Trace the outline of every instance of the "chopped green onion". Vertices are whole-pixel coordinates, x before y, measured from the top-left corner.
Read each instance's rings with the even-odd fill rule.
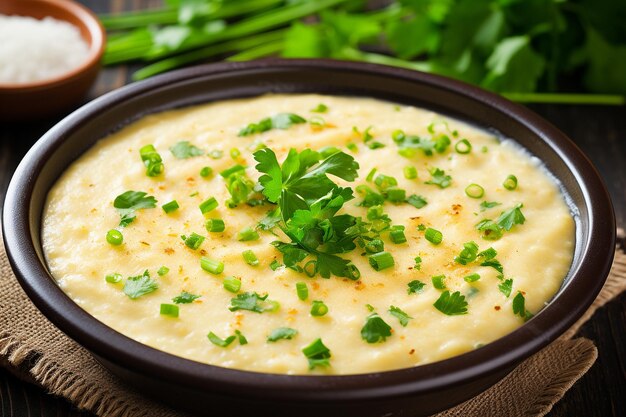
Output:
[[[222,339],[220,338],[212,332],[210,332],[207,337],[214,345],[225,348],[226,347],[230,345],[236,338],[236,336],[232,335],[226,338],[227,339]]]
[[[435,229],[428,227],[425,232],[425,236],[426,240],[427,240],[435,245],[437,245],[441,243],[443,239],[443,237],[442,232],[439,231]]]
[[[331,353],[329,349],[325,346],[319,337],[310,344],[301,350],[308,360],[309,364],[309,369],[313,369],[318,366],[321,367],[326,367],[330,366],[329,360],[331,357]]]
[[[213,169],[207,165],[200,170],[200,176],[204,178],[206,178],[210,176],[213,172]]]
[[[484,191],[483,187],[477,184],[473,183],[472,183],[465,188],[465,192],[468,197],[477,199],[483,197],[484,193]]]
[[[403,226],[392,226],[390,233],[390,239],[393,243],[398,244],[399,244],[407,242],[407,240],[404,231],[405,227]]]
[[[112,229],[108,231],[106,235],[106,239],[108,243],[114,246],[118,246],[122,244],[123,242],[123,236],[121,232],[115,229]]]
[[[275,258],[269,265],[271,270],[275,271],[283,265],[277,260]]]
[[[367,253],[371,254],[378,253],[384,251],[384,242],[380,239],[374,239],[365,244],[365,249]]]
[[[194,232],[192,232],[192,234],[188,237],[184,235],[180,237],[183,239],[186,246],[193,250],[197,250],[202,244],[205,239],[206,238]]]
[[[155,177],[161,174],[164,170],[164,165],[162,159],[160,155],[152,144],[143,146],[139,151],[143,163],[146,168],[146,175],[150,177]]]
[[[319,317],[323,316],[327,314],[329,310],[327,306],[323,301],[316,300],[312,302],[312,306],[310,312],[311,316]]]
[[[199,207],[202,214],[206,214],[206,213],[211,211],[218,207],[218,202],[213,196],[205,201],[200,204]]]
[[[221,219],[208,219],[205,223],[205,227],[208,232],[223,232],[225,229],[225,224],[223,220]]]
[[[238,164],[235,165],[220,172],[220,176],[221,176],[226,179],[227,178],[236,173],[240,172],[245,171],[246,167],[242,165]]]
[[[477,281],[481,278],[479,274],[478,273],[474,273],[464,277],[464,280],[469,283],[471,283]]]
[[[171,304],[161,304],[160,307],[160,314],[165,316],[169,316],[170,317],[175,318],[179,317],[179,308],[177,305]]]
[[[241,152],[236,148],[232,148],[230,151],[230,155],[232,159],[236,159],[240,157],[241,156]]]
[[[386,190],[391,187],[397,186],[398,182],[397,182],[396,178],[382,174],[380,174],[375,178],[374,182],[380,190]]]
[[[376,167],[375,169],[374,167],[368,174],[366,178],[367,183],[368,182],[372,182],[373,179],[377,171]]]
[[[406,190],[395,187],[393,187],[386,190],[387,194],[387,199],[392,202],[396,203],[403,202],[406,200]]]
[[[247,250],[241,253],[246,263],[251,266],[255,266],[259,265],[259,261],[257,257],[253,251],[251,250]]]
[[[328,108],[325,104],[321,103],[315,108],[310,110],[311,112],[320,113],[326,113],[328,109]]]
[[[165,213],[169,213],[174,211],[178,209],[179,207],[179,205],[176,200],[173,200],[169,202],[163,205],[162,204],[162,208]]]
[[[219,261],[216,261],[206,257],[202,257],[201,260],[201,268],[206,271],[213,274],[217,275],[223,272],[224,268],[224,263]]]
[[[238,233],[238,241],[247,241],[258,240],[260,237],[257,231],[253,229],[250,227],[246,227]]]
[[[455,148],[456,152],[460,154],[467,154],[471,152],[472,148],[472,146],[470,142],[466,139],[462,139],[456,143]]]
[[[434,276],[431,278],[432,282],[434,288],[439,289],[441,290],[446,289],[445,280],[445,275],[436,275],[438,276]]]
[[[117,273],[113,273],[111,274],[107,274],[105,277],[106,282],[116,284],[114,283],[119,283],[122,279],[123,278],[121,274]]]
[[[465,265],[472,262],[477,258],[479,247],[475,242],[471,241],[464,244],[464,248],[454,259],[456,262]]]
[[[374,269],[374,270],[378,271],[394,266],[395,262],[392,256],[389,252],[384,251],[374,254],[370,255],[368,258],[370,264]]]
[[[298,298],[303,301],[307,299],[308,297],[308,288],[306,283],[304,282],[297,282],[296,285],[296,289]]]
[[[213,159],[219,159],[223,157],[223,151],[221,150],[213,150],[208,153],[208,156]]]
[[[392,138],[394,142],[399,143],[403,142],[405,140],[406,136],[404,132],[404,131],[397,129],[399,130],[394,130],[392,133]]]
[[[518,181],[515,175],[508,175],[503,183],[503,187],[508,190],[512,191],[516,189],[518,184]]]
[[[163,276],[167,274],[170,270],[169,268],[165,266],[161,266],[157,272],[157,273],[159,276]]]
[[[233,276],[229,276],[229,277],[224,278],[223,285],[224,289],[233,293],[237,293],[241,288],[241,280]]]
[[[358,152],[358,146],[356,144],[352,143],[348,143],[346,146],[350,151],[354,152]]]
[[[326,124],[323,118],[315,116],[309,119],[309,123],[314,126],[321,128],[325,126]]]
[[[404,177],[407,179],[416,179],[418,176],[417,170],[415,167],[411,166],[405,166],[403,170],[404,174]]]

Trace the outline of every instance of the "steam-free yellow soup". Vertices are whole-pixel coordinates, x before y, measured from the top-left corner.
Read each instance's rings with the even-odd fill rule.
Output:
[[[107,325],[140,342],[178,356],[223,367],[282,374],[351,374],[405,368],[437,361],[470,351],[512,332],[542,308],[559,289],[570,267],[574,246],[574,219],[556,182],[536,159],[509,140],[500,140],[486,131],[424,109],[371,99],[312,95],[270,95],[257,98],[219,102],[147,116],[102,140],[69,167],[50,192],[44,214],[43,243],[48,266],[62,289],[81,307]]]

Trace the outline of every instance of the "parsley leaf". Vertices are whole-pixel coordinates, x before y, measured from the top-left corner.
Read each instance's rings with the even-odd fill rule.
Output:
[[[291,339],[297,335],[298,331],[292,328],[284,327],[279,327],[279,328],[272,330],[270,334],[268,335],[267,340],[269,342],[275,342],[282,339]]]
[[[495,269],[501,274],[503,273],[503,268],[500,262],[496,259],[492,258],[493,259],[488,259],[483,261],[479,266],[492,267]]]
[[[171,153],[178,159],[187,159],[192,157],[204,155],[204,151],[201,149],[193,145],[188,141],[181,141],[170,147]]]
[[[201,295],[197,295],[184,291],[181,294],[173,298],[172,301],[176,304],[187,304],[191,303],[195,300],[201,298]]]
[[[138,276],[130,277],[127,280],[123,288],[123,292],[131,299],[136,299],[144,295],[148,294],[157,290],[159,286],[157,282],[150,277],[148,270],[145,270],[143,274]]]
[[[507,279],[500,284],[499,283],[498,288],[502,294],[503,294],[508,298],[510,295],[512,290],[513,280],[511,279]]]
[[[525,218],[521,210],[524,204],[517,204],[516,206],[506,211],[502,212],[497,221],[498,225],[505,230],[508,231],[515,225],[521,225],[525,223]]]
[[[262,133],[274,129],[278,129],[285,130],[295,124],[305,123],[307,121],[300,116],[292,113],[279,113],[272,117],[263,119],[257,123],[252,123],[240,130],[238,136],[248,136],[254,134]]]
[[[269,312],[276,311],[279,307],[278,303],[273,301],[267,300],[268,295],[261,296],[255,292],[246,292],[238,294],[235,298],[231,298],[231,304],[229,307],[229,311],[246,310],[258,313]]]
[[[445,174],[445,171],[438,168],[434,168],[429,170],[431,176],[431,180],[425,182],[425,184],[436,185],[443,189],[448,187],[451,185],[452,177]]]
[[[389,313],[397,318],[402,326],[405,327],[407,326],[409,320],[413,318],[399,308],[394,306],[390,306]]]
[[[492,220],[485,219],[477,223],[475,227],[478,231],[482,232],[481,235],[483,239],[488,240],[497,240],[501,238],[503,234],[502,228],[498,224]]]
[[[425,283],[418,280],[414,280],[410,282],[409,281],[408,286],[407,293],[410,294],[421,293],[425,287],[426,285]]]
[[[494,202],[483,201],[480,205],[480,211],[482,212],[488,209],[501,205],[501,203],[497,202],[494,201]]]
[[[366,318],[366,322],[361,331],[361,337],[368,343],[373,343],[382,342],[392,335],[391,328],[377,313],[373,313]]]
[[[533,315],[525,309],[525,298],[521,291],[518,291],[516,296],[514,298],[512,303],[512,307],[514,315],[518,315],[528,321]]]
[[[433,304],[438,310],[447,315],[462,315],[467,314],[467,308],[468,304],[465,299],[465,296],[458,291],[451,294],[450,291],[444,291],[440,296],[438,300]]]
[[[320,338],[318,338],[310,344],[301,350],[308,360],[309,364],[309,369],[313,369],[316,367],[326,367],[330,366],[330,362],[331,354],[330,350],[325,346]]]
[[[152,196],[148,196],[146,192],[132,191],[126,191],[115,198],[113,205],[117,210],[121,217],[120,224],[121,227],[126,227],[135,220],[137,210],[156,207],[157,200]]]

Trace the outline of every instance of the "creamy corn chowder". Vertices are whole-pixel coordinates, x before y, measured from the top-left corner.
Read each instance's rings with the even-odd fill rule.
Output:
[[[350,374],[406,368],[444,359],[478,348],[513,331],[541,309],[559,289],[573,259],[574,220],[557,184],[533,157],[508,140],[501,141],[488,132],[423,109],[370,99],[314,95],[270,95],[257,98],[213,103],[148,116],[103,139],[69,167],[49,193],[43,221],[43,243],[47,262],[60,287],[81,307],[108,326],[140,342],[178,356],[223,367],[282,374]]]

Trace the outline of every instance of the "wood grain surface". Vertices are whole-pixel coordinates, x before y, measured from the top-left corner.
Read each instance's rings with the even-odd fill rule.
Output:
[[[599,351],[599,357],[595,365],[566,395],[554,408],[549,416],[619,417],[626,416],[626,293],[599,311],[580,331],[580,335],[595,341]],[[606,182],[614,202],[618,227],[626,228],[626,107],[541,105],[530,107],[565,132],[586,154],[593,162]],[[29,417],[65,417],[90,416],[91,414],[78,411],[63,399],[45,393],[42,389],[19,380],[4,369],[0,368],[0,411],[2,416]],[[12,174],[23,155],[41,135],[57,122],[57,119],[0,126],[0,209],[3,203],[6,189]],[[136,67],[123,66],[104,69],[88,98],[94,98],[129,82],[129,76]],[[98,13],[112,12],[158,6],[161,0],[82,0],[81,2]]]

